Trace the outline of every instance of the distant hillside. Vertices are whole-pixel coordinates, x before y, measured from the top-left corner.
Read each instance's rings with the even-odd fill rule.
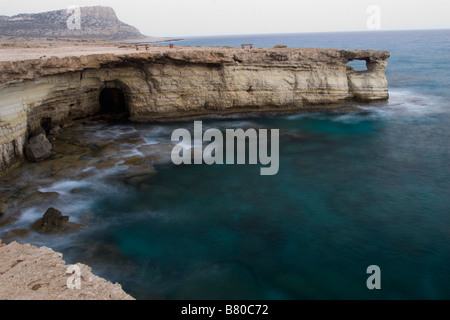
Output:
[[[25,37],[48,38],[98,38],[112,40],[118,40],[137,39],[146,38],[136,28],[122,22],[117,17],[113,9],[109,7],[97,6],[93,7],[80,7],[80,19],[75,20],[74,11],[71,12],[66,9],[34,14],[20,14],[12,17],[4,16],[0,16],[0,35],[5,36]],[[80,23],[76,24],[77,20]]]

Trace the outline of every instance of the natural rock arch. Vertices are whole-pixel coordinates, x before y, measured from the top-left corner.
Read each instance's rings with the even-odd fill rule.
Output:
[[[367,65],[368,61],[364,59],[355,59],[348,62],[347,65],[350,68],[349,71],[354,72],[364,72],[368,71],[368,67]]]

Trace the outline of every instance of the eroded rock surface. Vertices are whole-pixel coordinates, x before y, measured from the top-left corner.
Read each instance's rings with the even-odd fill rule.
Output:
[[[79,276],[74,272],[68,274],[68,267],[62,259],[62,254],[58,253],[47,247],[36,247],[29,244],[21,244],[14,242],[7,245],[2,244],[0,239],[0,300],[134,300],[131,296],[126,293],[118,283],[114,284],[93,274],[91,268],[83,264],[77,263],[75,269],[79,270]],[[76,279],[79,279],[79,290],[77,286]]]

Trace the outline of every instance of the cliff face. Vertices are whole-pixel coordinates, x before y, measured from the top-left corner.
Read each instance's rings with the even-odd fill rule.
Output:
[[[178,48],[172,49],[156,47],[147,52],[123,54],[101,54],[76,57],[70,56],[0,63],[0,165],[0,170],[8,167],[18,159],[22,158],[24,146],[29,134],[45,123],[60,124],[67,119],[78,118],[94,114],[109,107],[102,102],[101,95],[107,101],[114,100],[112,96],[119,93],[122,97],[124,108],[128,113],[131,120],[139,121],[185,117],[203,114],[267,110],[271,111],[299,110],[320,105],[338,103],[353,99],[368,101],[388,99],[387,81],[384,73],[390,53],[385,51],[318,49],[279,49],[257,48],[252,49],[230,48]],[[347,66],[348,62],[356,59],[366,61],[368,71],[356,72]]]
[[[94,7],[84,7],[80,8],[80,23],[79,28],[68,28],[68,20],[74,13],[65,9],[61,10],[32,14],[22,14],[11,17],[4,16],[0,16],[0,35],[20,37],[53,38],[99,38],[112,40],[135,39],[144,37],[136,28],[119,21],[113,9],[109,7],[96,6]]]

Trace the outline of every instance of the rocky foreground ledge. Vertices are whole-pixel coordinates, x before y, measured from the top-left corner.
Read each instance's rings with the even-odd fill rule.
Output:
[[[62,259],[62,254],[58,253],[47,247],[36,247],[29,244],[20,244],[15,242],[5,245],[0,241],[0,300],[135,300],[125,292],[119,284],[114,284],[93,274],[91,268],[78,262],[73,269],[79,270],[79,289],[77,289],[77,275],[72,269],[72,273],[68,273],[68,267]]]

